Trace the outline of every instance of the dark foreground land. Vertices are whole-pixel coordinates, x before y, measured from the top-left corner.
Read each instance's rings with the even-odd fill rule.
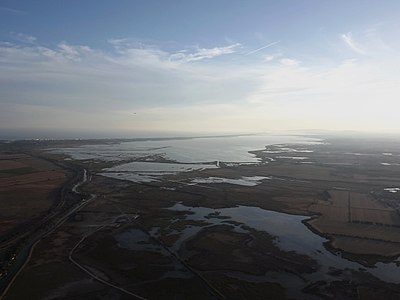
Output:
[[[262,162],[256,165],[236,165],[220,163],[220,168],[169,175],[159,182],[137,183],[98,176],[103,168],[113,166],[112,162],[98,162],[94,160],[71,160],[62,155],[43,150],[49,147],[72,146],[67,142],[25,142],[3,143],[0,155],[0,233],[1,285],[4,299],[301,299],[400,299],[400,281],[392,280],[389,273],[398,271],[397,258],[400,254],[400,217],[399,212],[400,188],[400,142],[385,140],[331,138],[323,145],[273,145],[253,152]],[[227,178],[234,179],[253,176],[266,177],[258,186],[244,186],[222,183],[190,184],[193,178]],[[298,233],[300,246],[293,245],[285,246],[285,228],[290,227],[287,222],[298,222]],[[305,241],[310,235],[325,241],[321,247],[310,243],[301,244],[302,233]],[[75,147],[88,141],[73,141]],[[298,251],[299,247],[307,246],[309,251]],[[282,232],[272,230],[281,226]],[[266,221],[276,220],[273,224]]]

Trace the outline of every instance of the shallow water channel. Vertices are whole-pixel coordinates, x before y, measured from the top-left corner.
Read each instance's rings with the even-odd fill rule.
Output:
[[[300,291],[305,285],[305,280],[309,282],[315,282],[321,280],[328,281],[338,280],[339,277],[329,274],[329,271],[336,270],[344,270],[342,277],[347,276],[351,280],[351,271],[363,272],[367,272],[383,281],[394,283],[400,283],[400,268],[394,263],[378,263],[373,267],[366,267],[360,264],[344,258],[338,252],[336,255],[327,250],[324,245],[328,240],[312,232],[303,222],[311,217],[307,216],[295,215],[265,210],[257,207],[243,206],[228,208],[216,209],[201,207],[190,207],[179,203],[168,209],[179,211],[187,211],[186,220],[204,221],[210,224],[209,226],[225,224],[224,221],[235,221],[259,231],[264,231],[275,237],[274,243],[281,249],[285,251],[294,251],[300,254],[304,254],[316,260],[320,266],[319,270],[311,274],[305,274],[303,279],[298,278],[296,275],[287,273],[281,274],[270,272],[262,276],[253,276],[234,272],[230,275],[247,280],[256,281],[273,281],[278,282],[283,285],[288,284],[287,288],[293,296],[299,296]],[[196,226],[190,225],[180,232],[180,239],[173,245],[175,252],[181,247],[185,240],[195,235],[202,230],[203,226]],[[242,225],[228,224],[235,227],[235,231],[240,232],[247,232]],[[217,211],[219,217],[209,217],[214,215]]]

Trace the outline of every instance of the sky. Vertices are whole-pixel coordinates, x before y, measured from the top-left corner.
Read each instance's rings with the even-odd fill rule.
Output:
[[[100,0],[74,1],[44,0],[38,1],[0,0],[0,136],[38,136],[103,137],[172,134],[221,134],[263,132],[290,130],[346,130],[400,133],[400,37],[400,1],[396,0],[257,0],[249,1],[229,0],[177,1],[130,0],[112,1]]]

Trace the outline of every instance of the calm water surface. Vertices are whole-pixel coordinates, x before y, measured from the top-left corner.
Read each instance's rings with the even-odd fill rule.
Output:
[[[286,251],[295,251],[300,254],[304,254],[316,260],[321,267],[320,270],[310,275],[304,275],[311,280],[324,280],[329,281],[337,279],[327,273],[333,268],[342,270],[349,269],[357,271],[363,269],[380,279],[387,282],[396,283],[400,283],[400,268],[394,263],[378,263],[372,268],[365,267],[358,263],[342,258],[340,254],[336,255],[325,249],[323,244],[329,240],[311,232],[303,222],[311,217],[306,216],[295,215],[265,210],[257,207],[243,206],[239,206],[231,208],[214,209],[202,207],[189,207],[179,203],[169,209],[180,211],[189,211],[193,214],[187,214],[187,219],[201,220],[214,224],[212,225],[221,224],[223,220],[215,218],[211,219],[205,217],[212,213],[220,212],[220,216],[229,216],[231,220],[239,222],[259,231],[264,231],[277,238],[275,242],[278,247]],[[190,227],[188,232],[183,232],[183,237],[186,238],[201,230],[200,226],[196,228]],[[182,236],[178,243],[183,242]],[[181,245],[177,244],[176,249]]]
[[[105,145],[86,145],[74,148],[68,148],[58,149],[57,151],[65,153],[78,160],[93,159],[107,161],[114,161],[147,157],[150,155],[161,155],[167,159],[183,163],[195,163],[219,161],[230,162],[258,162],[258,159],[247,151],[264,149],[268,145],[286,143],[295,143],[310,144],[321,143],[320,139],[298,136],[262,135],[248,135],[250,136],[217,137],[180,139],[172,139],[159,141],[155,140],[123,142],[124,143]]]

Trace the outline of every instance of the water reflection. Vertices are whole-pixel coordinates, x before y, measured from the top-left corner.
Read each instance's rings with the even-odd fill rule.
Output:
[[[349,270],[359,271],[363,270],[386,282],[396,283],[400,283],[400,269],[395,262],[389,263],[378,263],[373,267],[366,267],[358,263],[350,261],[338,255],[334,255],[323,246],[328,240],[310,231],[303,222],[311,217],[306,216],[294,215],[272,211],[265,210],[257,207],[241,206],[218,209],[218,218],[209,219],[209,215],[215,213],[215,209],[200,207],[189,207],[179,203],[169,209],[180,211],[190,211],[186,218],[190,220],[203,220],[208,222],[213,225],[223,224],[224,219],[220,217],[229,217],[231,220],[242,223],[254,229],[267,232],[271,235],[276,237],[275,244],[285,251],[295,251],[300,254],[304,254],[316,260],[320,264],[320,268],[317,272],[304,276],[311,281],[324,280],[329,281],[336,280],[338,278],[328,273],[334,269]],[[187,238],[201,230],[201,228],[189,228],[186,232],[183,230],[183,236]],[[241,225],[231,225],[237,227]],[[179,243],[184,242],[181,239]]]

